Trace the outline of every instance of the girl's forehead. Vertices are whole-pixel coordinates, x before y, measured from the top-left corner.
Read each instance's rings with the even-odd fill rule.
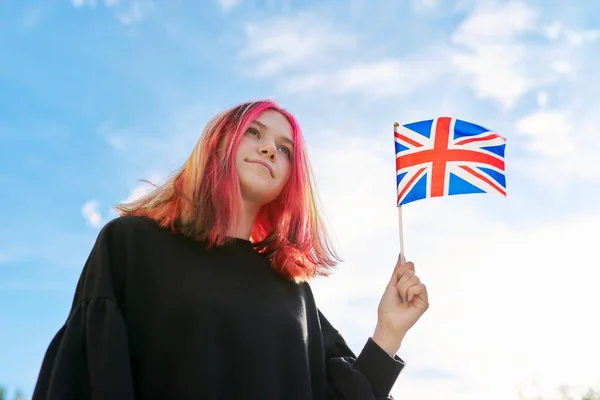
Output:
[[[288,118],[278,111],[274,110],[266,110],[259,115],[253,122],[254,124],[267,133],[277,136],[285,138],[292,141],[294,133],[293,127]]]

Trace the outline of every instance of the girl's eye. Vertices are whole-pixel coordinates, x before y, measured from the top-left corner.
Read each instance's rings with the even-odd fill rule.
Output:
[[[247,133],[252,134],[250,135],[258,136],[260,135],[259,131],[254,128],[249,128],[247,131]]]
[[[280,146],[280,151],[281,151],[289,158],[291,158],[291,151],[285,146]]]

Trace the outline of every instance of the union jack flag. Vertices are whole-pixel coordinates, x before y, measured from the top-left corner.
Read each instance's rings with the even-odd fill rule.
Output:
[[[397,186],[397,206],[426,198],[473,193],[486,193],[493,192],[506,196],[505,165],[504,156],[506,139],[478,125],[458,119],[445,117],[411,123],[394,128],[396,160]]]

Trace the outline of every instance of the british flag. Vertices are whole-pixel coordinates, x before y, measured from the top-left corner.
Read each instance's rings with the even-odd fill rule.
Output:
[[[426,198],[471,193],[496,193],[506,196],[505,162],[504,157],[506,139],[478,125],[458,119],[447,117],[441,117],[433,119],[411,123],[401,126],[397,124],[394,129],[396,160],[397,186],[397,206]]]

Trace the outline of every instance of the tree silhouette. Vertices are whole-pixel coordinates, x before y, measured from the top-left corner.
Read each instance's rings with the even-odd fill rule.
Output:
[[[4,387],[0,386],[0,400],[8,400],[7,394],[7,390]],[[20,390],[15,391],[15,395],[14,400],[26,400],[23,394]]]
[[[581,400],[600,400],[600,391],[597,391],[593,389],[589,389]]]
[[[600,400],[600,390],[597,390],[590,387],[583,395],[579,395],[575,396],[569,393],[573,392],[570,387],[566,385],[559,386],[557,389],[558,396],[553,396],[550,398],[544,398],[543,396],[527,397],[520,394],[519,397],[522,400]]]

